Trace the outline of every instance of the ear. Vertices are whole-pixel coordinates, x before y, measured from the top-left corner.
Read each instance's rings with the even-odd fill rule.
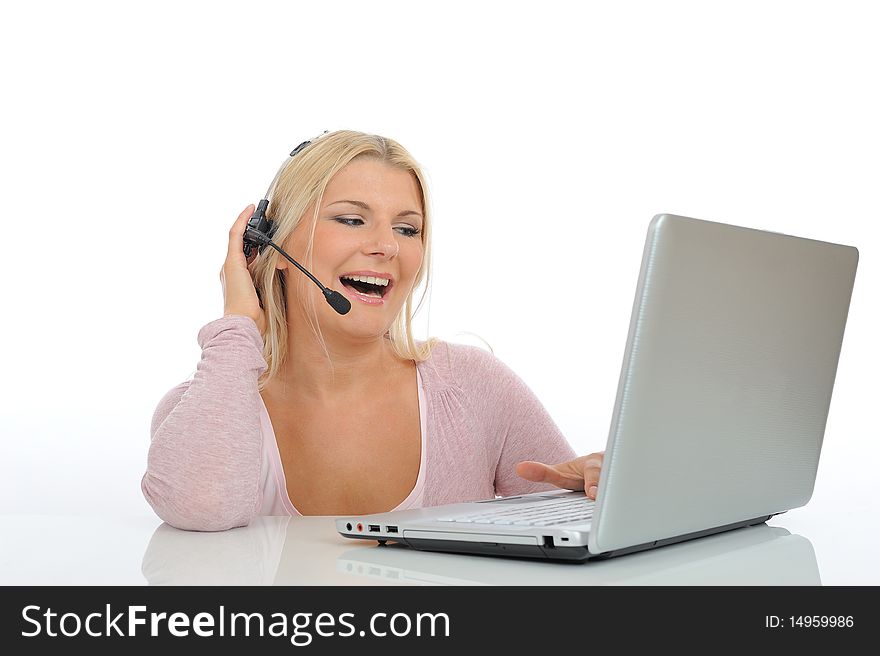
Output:
[[[267,246],[267,250],[271,250],[276,259],[275,265],[274,266],[276,270],[280,271],[287,270],[289,265],[288,261],[275,250]],[[280,248],[284,248],[283,244]]]

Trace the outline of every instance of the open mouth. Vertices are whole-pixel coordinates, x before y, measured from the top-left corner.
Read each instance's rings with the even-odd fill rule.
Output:
[[[370,297],[381,299],[390,291],[392,285],[390,279],[376,276],[367,276],[361,275],[347,274],[339,277],[339,279],[343,286],[357,293]]]

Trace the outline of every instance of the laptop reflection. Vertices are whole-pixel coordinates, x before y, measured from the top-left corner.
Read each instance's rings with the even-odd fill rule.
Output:
[[[333,524],[325,517],[290,518],[286,517],[257,517],[248,527],[215,533],[180,531],[162,523],[153,533],[142,559],[142,572],[149,585],[580,585],[822,585],[811,541],[780,527],[763,524],[611,559],[579,563],[563,563],[418,551],[395,544],[381,547],[366,543],[353,547],[335,535]]]
[[[582,564],[536,562],[524,567],[523,563],[501,558],[420,552],[398,545],[350,550],[337,558],[337,569],[354,577],[368,577],[379,580],[428,585],[532,585],[549,586],[572,585],[580,586],[599,585],[713,585],[795,585],[818,586],[821,581],[815,554],[810,541],[783,528],[762,524],[613,559]]]

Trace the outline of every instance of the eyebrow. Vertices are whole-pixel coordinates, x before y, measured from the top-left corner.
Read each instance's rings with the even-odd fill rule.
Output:
[[[371,209],[368,204],[358,200],[341,200],[328,204],[328,207],[337,204],[349,204],[357,206],[367,210]],[[400,217],[412,215],[422,217],[421,213],[414,210],[406,210],[401,212],[396,216]]]

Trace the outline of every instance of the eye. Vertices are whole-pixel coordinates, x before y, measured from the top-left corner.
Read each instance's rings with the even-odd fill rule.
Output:
[[[363,220],[358,217],[347,217],[341,216],[339,217],[334,217],[334,220],[342,224],[347,225],[352,227],[356,226],[363,225]]]
[[[414,227],[407,225],[395,227],[395,230],[400,234],[407,237],[415,237],[422,231]]]

